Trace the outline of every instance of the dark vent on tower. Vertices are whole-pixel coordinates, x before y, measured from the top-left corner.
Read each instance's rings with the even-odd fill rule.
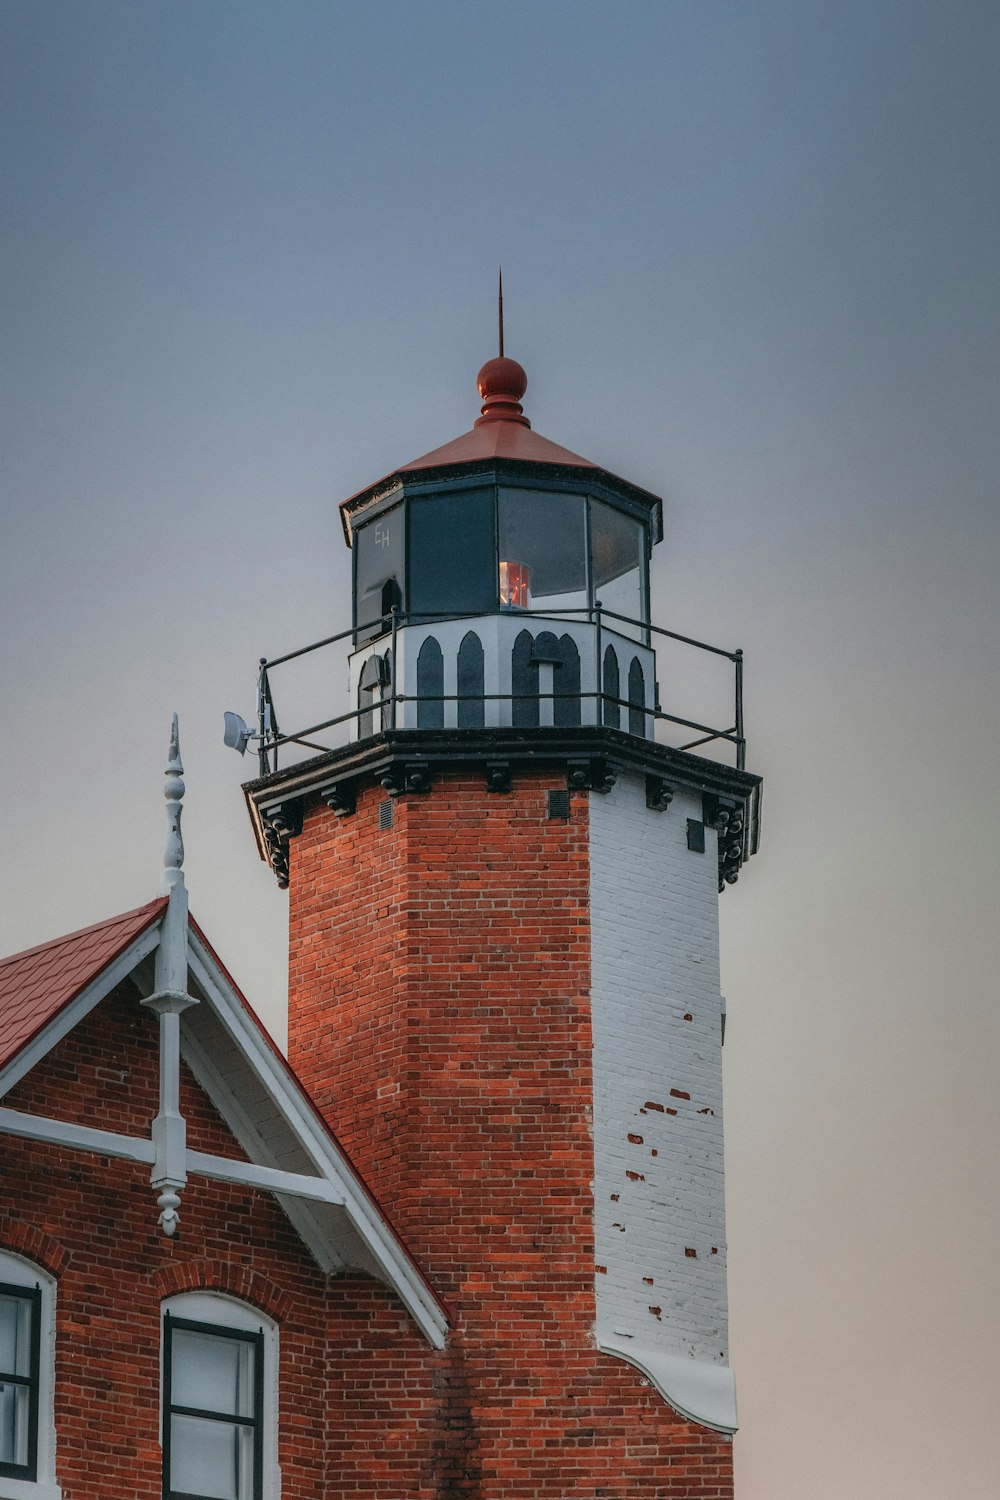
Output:
[[[378,824],[379,830],[388,830],[393,826],[394,816],[394,803],[390,800],[384,800],[379,802],[378,807]]]
[[[568,819],[570,815],[570,801],[569,792],[565,790],[548,790],[547,795],[547,817],[551,819]]]

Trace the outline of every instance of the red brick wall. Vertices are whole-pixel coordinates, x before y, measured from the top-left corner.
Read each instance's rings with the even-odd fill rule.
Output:
[[[369,1278],[329,1282],[311,1260],[272,1196],[192,1177],[182,1199],[180,1232],[173,1240],[161,1234],[147,1167],[5,1137],[0,1217],[0,1247],[34,1260],[57,1277],[56,1425],[58,1474],[66,1500],[149,1500],[161,1495],[159,1409],[160,1301],[176,1291],[202,1289],[226,1292],[260,1307],[280,1324],[280,1459],[284,1500],[312,1500],[323,1495],[392,1495],[372,1482],[374,1452],[344,1444],[342,1428],[358,1395],[341,1387],[356,1363],[367,1360],[382,1448],[395,1456],[392,1482],[398,1495],[437,1495],[423,1484],[425,1433],[437,1404],[427,1345],[394,1295]],[[9,1107],[146,1136],[157,1107],[157,1023],[125,986],[103,1004],[5,1097]],[[194,1149],[233,1156],[242,1155],[210,1103],[185,1070],[181,1103]],[[378,1378],[370,1368],[378,1349]],[[336,1441],[329,1430],[336,1414]]]
[[[589,960],[587,794],[574,795],[570,822],[547,819],[545,791],[560,784],[557,772],[517,775],[512,794],[487,794],[481,775],[451,774],[428,794],[397,799],[392,829],[378,828],[379,787],[366,790],[353,817],[338,819],[322,805],[308,813],[291,855],[289,1047],[293,1063],[454,1312],[457,1328],[434,1374],[441,1412],[424,1439],[428,1475],[438,1471],[438,1494],[508,1500],[605,1496],[623,1500],[726,1500],[732,1493],[729,1441],[679,1419],[632,1369],[594,1347],[593,1158]],[[370,1413],[361,1400],[345,1432],[364,1429]],[[368,1368],[368,1353],[350,1356]]]

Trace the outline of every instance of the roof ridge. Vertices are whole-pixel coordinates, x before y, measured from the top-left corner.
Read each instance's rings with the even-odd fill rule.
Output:
[[[141,915],[152,915],[155,909],[166,908],[168,897],[158,897],[150,902],[37,945],[0,958],[0,968],[58,948],[62,945],[72,943],[99,931],[105,931],[121,924],[129,922]]]

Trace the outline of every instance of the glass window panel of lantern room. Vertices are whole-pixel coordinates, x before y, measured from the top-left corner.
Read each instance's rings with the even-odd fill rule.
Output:
[[[591,545],[594,599],[606,609],[635,621],[645,618],[644,598],[645,556],[643,528],[639,522],[598,501],[591,501]],[[609,627],[637,639],[644,639],[644,632],[620,621],[608,621]]]
[[[477,489],[412,498],[408,503],[409,546],[408,611],[429,616],[488,613],[496,608],[496,573],[493,490]]]
[[[512,564],[518,571],[514,576],[523,577],[527,568],[527,608],[544,613],[586,609],[587,603],[585,500],[582,496],[540,491],[501,488],[499,496],[499,545],[501,569],[507,564],[509,577]]]
[[[353,543],[356,551],[355,596],[355,622],[365,640],[377,637],[383,630],[383,592],[388,582],[395,581],[399,591],[398,602],[403,598],[405,545],[403,504],[397,504],[374,518],[358,529]]]

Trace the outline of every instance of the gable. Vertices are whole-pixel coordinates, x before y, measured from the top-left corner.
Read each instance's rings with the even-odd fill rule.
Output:
[[[272,1193],[316,1266],[326,1274],[356,1269],[377,1277],[396,1292],[429,1341],[440,1348],[447,1334],[448,1316],[401,1239],[186,911],[186,892],[170,898],[6,961],[5,990],[11,1016],[26,1017],[0,1074],[0,1133],[149,1168],[146,1192],[160,1190],[159,1205],[214,1201],[235,1192]],[[163,942],[180,962],[177,979],[164,990],[160,960],[150,961]],[[160,1217],[167,1234],[172,1231],[176,1213]],[[171,1098],[179,1087],[180,1112]]]
[[[47,1032],[48,1046],[141,961],[156,946],[155,928],[168,906],[164,897],[126,913],[0,960],[0,1069],[10,1082],[12,1062],[30,1049],[31,1043]],[[37,1053],[27,1059],[28,1068],[34,1063]],[[57,1027],[61,1017],[66,1026]]]
[[[142,995],[132,976],[114,988],[22,1078],[5,1094],[5,1106],[42,1117],[57,1116],[68,1124],[95,1125],[130,1137],[147,1133],[158,1108],[159,1045],[157,1019],[141,1003]],[[214,1103],[183,1061],[180,1082],[181,1111],[187,1124],[187,1140],[192,1149],[246,1161],[246,1155]]]

